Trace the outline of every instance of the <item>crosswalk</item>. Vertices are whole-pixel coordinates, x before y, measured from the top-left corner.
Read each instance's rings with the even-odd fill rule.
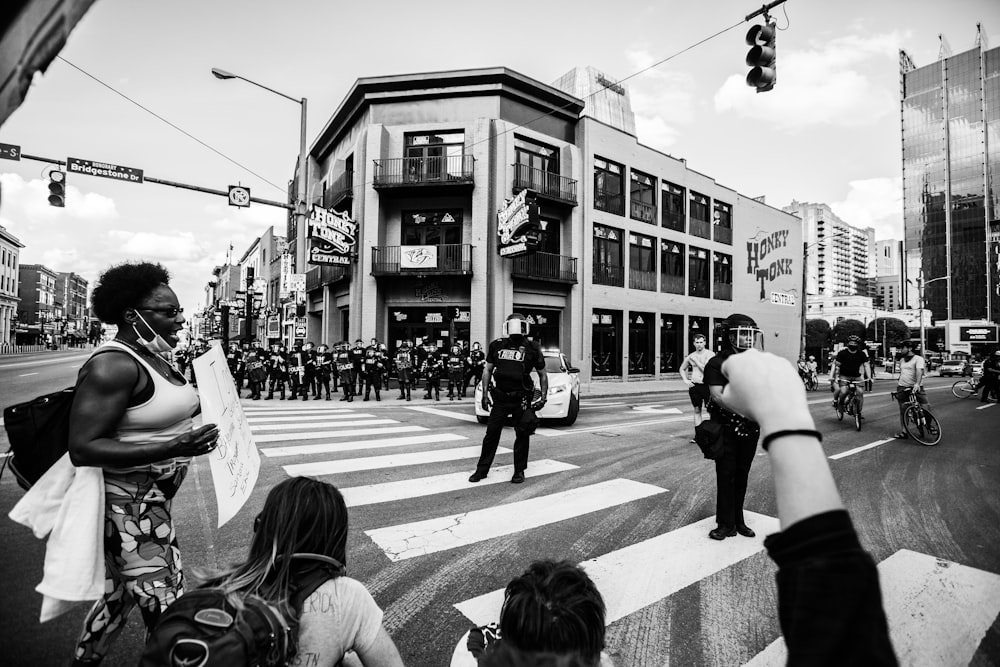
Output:
[[[509,447],[498,447],[497,461],[488,477],[475,486],[466,479],[480,453],[480,441],[450,430],[453,420],[440,429],[406,423],[407,408],[377,416],[363,409],[302,405],[261,406],[243,405],[264,461],[274,461],[288,476],[321,476],[378,471],[377,483],[340,487],[348,506],[355,507],[412,501],[510,481]],[[1000,575],[902,549],[879,564],[885,607],[900,664],[967,665],[1000,612]],[[590,483],[573,481],[584,478],[571,476],[558,490],[528,498],[517,496],[506,502],[455,513],[460,508],[447,502],[427,503],[436,516],[367,529],[365,533],[391,563],[399,563],[438,553],[453,552],[491,540],[582,520],[666,494],[668,489],[622,477]],[[705,537],[714,524],[712,516],[579,563],[596,583],[607,604],[608,625],[635,615],[688,587],[754,558],[764,558],[763,536],[779,531],[777,518],[746,511],[747,521],[758,537],[727,540],[724,546]],[[503,600],[503,589],[491,589],[451,604],[475,626],[497,621]],[[528,478],[561,476],[580,470],[576,464],[550,459],[531,460],[527,474]],[[746,664],[756,667],[784,664],[787,653],[779,636]],[[462,462],[461,471],[420,477],[421,465]],[[412,412],[462,419],[461,413],[414,406]]]

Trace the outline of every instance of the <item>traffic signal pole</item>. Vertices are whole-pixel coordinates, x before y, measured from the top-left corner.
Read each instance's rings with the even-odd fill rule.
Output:
[[[764,5],[759,9],[745,17],[745,21],[749,21],[757,16],[762,15],[766,16],[769,10],[784,3],[787,0],[776,0],[768,4]]]

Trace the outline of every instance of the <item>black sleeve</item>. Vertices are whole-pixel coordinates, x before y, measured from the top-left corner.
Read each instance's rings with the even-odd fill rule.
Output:
[[[710,386],[724,386],[728,384],[728,380],[722,372],[722,364],[723,358],[717,354],[710,359],[707,363],[703,374],[704,378],[704,383]]]
[[[777,575],[779,620],[788,651],[787,665],[898,665],[889,637],[876,566],[870,555],[862,549],[848,513],[842,509],[810,517],[765,540],[765,546],[779,569]]]
[[[496,353],[499,346],[501,342],[500,340],[494,340],[489,344],[487,353],[486,358],[486,362],[490,363],[495,365],[497,360]]]

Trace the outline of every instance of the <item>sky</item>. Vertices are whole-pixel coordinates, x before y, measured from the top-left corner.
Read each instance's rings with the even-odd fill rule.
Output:
[[[791,0],[772,11],[777,21],[777,86],[761,95],[745,85],[745,16],[761,6],[751,1],[655,2],[568,0],[481,2],[442,0],[351,3],[311,0],[248,3],[243,0],[97,0],[70,36],[58,59],[34,80],[24,103],[0,128],[0,142],[19,145],[24,153],[63,160],[68,156],[141,169],[145,175],[220,190],[233,183],[249,186],[254,196],[282,201],[298,155],[300,105],[239,80],[221,81],[210,75],[213,66],[230,71],[296,98],[308,98],[307,137],[310,145],[358,77],[502,66],[549,84],[574,67],[591,65],[619,81],[669,57],[668,61],[628,79],[639,142],[688,161],[688,166],[741,193],[780,208],[794,200],[829,204],[848,224],[874,227],[877,239],[902,238],[901,160],[898,50],[903,47],[919,67],[937,61],[942,33],[954,54],[972,48],[980,21],[992,46],[1000,45],[1000,3],[993,0],[841,0]],[[226,198],[149,183],[136,184],[70,174],[65,209],[49,206],[44,162],[0,160],[0,224],[22,241],[21,263],[41,263],[56,271],[73,271],[92,281],[111,264],[132,258],[160,261],[172,272],[172,286],[189,312],[203,307],[212,268],[226,262],[231,244],[235,261],[271,224],[283,235],[285,210],[256,204],[245,210],[228,206]],[[149,113],[112,91],[110,87],[144,106]]]

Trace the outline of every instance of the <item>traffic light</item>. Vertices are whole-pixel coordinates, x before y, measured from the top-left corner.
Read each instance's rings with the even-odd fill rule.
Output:
[[[776,23],[772,20],[768,20],[765,24],[752,26],[746,36],[746,43],[752,47],[747,54],[745,62],[751,68],[746,77],[747,86],[755,87],[757,93],[769,91],[773,88],[776,82]]]
[[[65,180],[66,176],[65,172],[58,170],[53,170],[48,173],[49,181],[48,187],[50,194],[48,199],[50,206],[61,207],[65,207]]]

